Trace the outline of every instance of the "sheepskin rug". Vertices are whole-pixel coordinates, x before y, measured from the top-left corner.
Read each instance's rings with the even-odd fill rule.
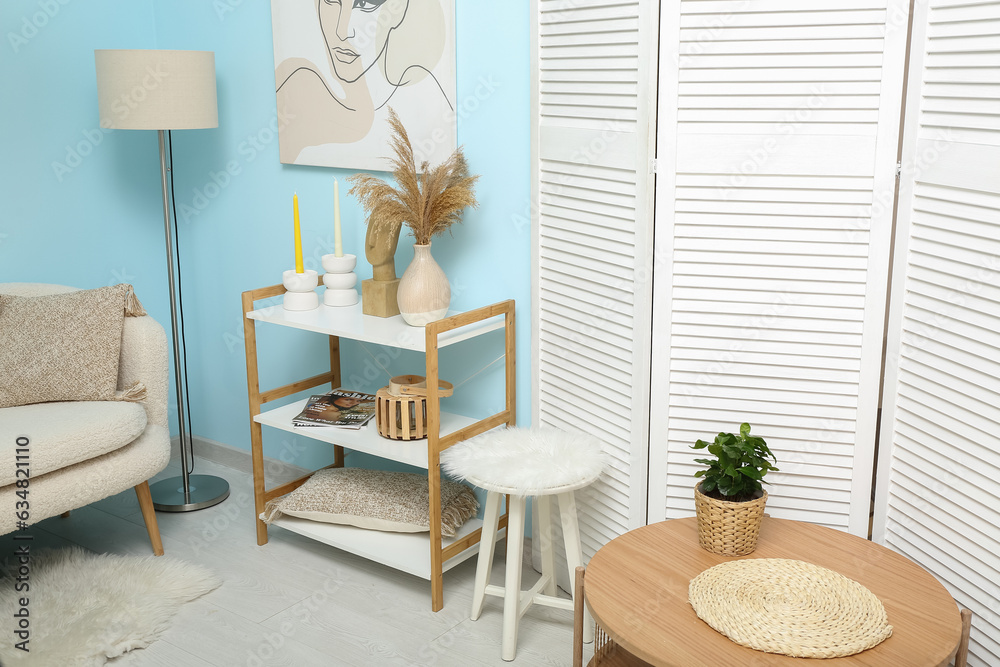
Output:
[[[148,557],[94,554],[78,547],[68,549],[44,550],[30,554],[29,592],[15,592],[16,558],[8,558],[5,575],[0,578],[0,615],[8,625],[0,641],[0,663],[6,667],[16,665],[67,667],[99,666],[132,649],[146,647],[158,638],[182,605],[217,588],[221,582],[207,569],[164,556]],[[30,617],[30,653],[15,649],[12,629],[21,596],[27,598]]]
[[[483,489],[521,496],[532,496],[555,488],[584,486],[595,480],[607,466],[607,459],[599,440],[591,435],[546,427],[496,429],[448,448],[441,454],[441,467],[449,475],[469,482]]]

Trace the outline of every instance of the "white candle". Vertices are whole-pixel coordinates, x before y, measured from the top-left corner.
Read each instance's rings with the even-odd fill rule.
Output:
[[[339,185],[336,177],[334,180],[334,217],[335,257],[343,257],[340,212],[339,201]]]

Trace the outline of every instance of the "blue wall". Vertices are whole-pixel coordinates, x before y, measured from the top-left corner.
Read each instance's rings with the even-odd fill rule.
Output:
[[[0,161],[0,281],[45,281],[92,287],[123,281],[132,282],[150,313],[169,328],[156,133],[123,131],[99,134],[93,56],[95,48],[205,49],[215,51],[220,115],[218,129],[174,132],[174,161],[194,433],[204,437],[249,450],[240,292],[280,282],[281,271],[292,266],[290,204],[292,191],[299,192],[307,266],[318,269],[318,258],[332,249],[331,177],[346,178],[352,171],[281,165],[273,125],[276,115],[269,3],[191,0],[51,4],[59,9],[31,39],[10,41],[41,8],[37,1],[7,0],[0,8],[0,23],[7,38],[0,68],[7,93],[0,97],[2,154]],[[457,3],[459,137],[473,172],[481,174],[478,210],[468,212],[462,225],[434,242],[434,255],[453,283],[453,308],[466,309],[511,297],[518,301],[518,410],[521,424],[528,423],[530,400],[529,292],[530,286],[529,229],[518,223],[529,204],[529,116],[528,11],[511,12],[509,4]],[[314,373],[323,360],[325,342],[320,336],[258,326],[263,387],[270,387]],[[420,372],[423,357],[344,343],[344,376],[354,388],[374,390],[388,380],[368,354],[379,357],[392,374]],[[502,408],[502,367],[499,363],[462,386],[445,408],[476,417]],[[495,336],[445,350],[441,376],[458,384],[500,355],[503,340]],[[312,468],[327,462],[330,452],[309,441],[266,430],[266,452]],[[341,190],[345,249],[363,256],[363,213]],[[96,143],[68,172],[51,164],[67,161],[67,149]],[[402,237],[396,258],[400,275],[413,255],[408,237]],[[359,278],[370,277],[370,265],[359,263]],[[237,175],[222,175],[235,162]]]
[[[0,5],[0,26],[4,38],[0,50],[0,80],[4,84],[0,102],[0,269],[0,281],[62,282],[87,288],[125,281],[134,283],[145,302],[162,322],[167,305],[162,213],[155,132],[103,132],[98,123],[93,51],[96,46],[143,48],[156,45],[152,8],[148,2],[121,3],[104,0],[64,4],[53,2],[48,15],[37,1],[9,0]]]

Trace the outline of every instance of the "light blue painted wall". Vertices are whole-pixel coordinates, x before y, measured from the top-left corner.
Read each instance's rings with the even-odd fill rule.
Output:
[[[0,281],[52,282],[90,288],[126,281],[133,283],[145,306],[160,322],[169,322],[160,184],[155,132],[103,132],[99,127],[93,50],[97,48],[155,48],[157,42],[151,2],[5,0],[0,6],[0,80],[3,92],[0,96]]]
[[[331,178],[351,175],[352,171],[280,165],[273,126],[276,117],[269,3],[192,0],[117,2],[67,3],[15,54],[9,44],[0,65],[7,93],[0,98],[4,153],[0,159],[3,205],[0,226],[0,281],[49,281],[92,287],[128,279],[155,318],[169,326],[155,132],[120,131],[109,134],[60,182],[50,165],[97,126],[93,48],[205,49],[216,51],[220,128],[174,133],[175,188],[180,216],[180,238],[193,423],[197,435],[249,450],[240,292],[280,282],[281,271],[291,267],[291,193],[299,192],[307,266],[315,267],[332,245]],[[434,240],[434,255],[454,284],[453,308],[465,309],[512,297],[518,301],[518,410],[522,425],[530,418],[529,231],[522,217],[529,206],[529,82],[527,2],[509,3],[457,3],[459,137],[473,171],[482,175],[477,192],[481,204],[453,234]],[[325,359],[322,337],[258,326],[263,386],[272,386],[316,372]],[[374,390],[388,379],[368,354],[379,358],[393,374],[421,371],[422,356],[344,344],[344,377],[360,389]],[[476,416],[502,408],[502,369],[499,363],[462,386],[446,408]],[[501,354],[503,340],[494,336],[446,350],[441,375],[459,384]],[[266,432],[266,452],[312,468],[328,461],[331,452],[307,439]],[[361,209],[341,191],[346,251],[361,254],[364,232]],[[4,32],[17,31],[23,17],[39,11],[38,1],[8,0],[0,9]],[[405,237],[396,256],[400,275],[413,253]],[[361,261],[358,277],[370,277],[370,266]],[[228,164],[240,173],[223,176]]]

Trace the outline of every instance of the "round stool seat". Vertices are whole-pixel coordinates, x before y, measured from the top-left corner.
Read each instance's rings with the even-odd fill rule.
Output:
[[[587,486],[597,479],[605,468],[605,458],[599,439],[582,433],[570,433],[554,428],[510,428],[494,430],[450,447],[441,454],[441,466],[446,473],[488,491],[518,496],[535,496],[557,494]]]

